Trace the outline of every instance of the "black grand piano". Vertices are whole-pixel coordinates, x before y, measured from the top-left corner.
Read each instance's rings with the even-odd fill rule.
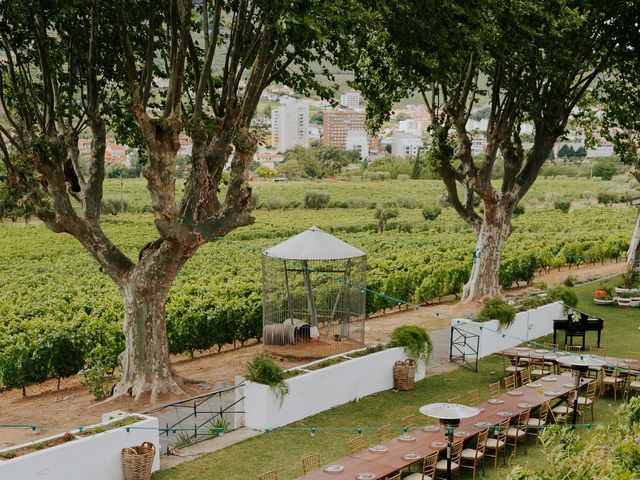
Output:
[[[568,314],[566,318],[553,320],[553,343],[557,344],[556,339],[557,331],[565,331],[565,337],[564,346],[568,340],[570,345],[573,345],[573,338],[577,337],[582,339],[582,349],[585,350],[586,331],[597,331],[597,348],[600,348],[601,332],[603,328],[603,319],[595,317],[591,317],[586,313],[574,309]]]

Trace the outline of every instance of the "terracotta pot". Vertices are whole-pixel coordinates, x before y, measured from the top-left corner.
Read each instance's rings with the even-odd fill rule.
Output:
[[[610,297],[610,292],[605,289],[599,289],[595,291],[594,296],[595,299],[600,299],[608,297]]]

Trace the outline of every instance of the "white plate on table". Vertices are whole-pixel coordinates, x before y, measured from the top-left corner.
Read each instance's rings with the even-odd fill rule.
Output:
[[[518,351],[528,351],[531,349],[527,347],[516,347],[515,350]]]
[[[542,384],[538,383],[530,383],[525,385],[527,386],[525,387],[532,388],[539,388],[543,386]]]
[[[374,480],[378,477],[373,473],[367,472],[362,472],[357,474],[356,473],[355,479],[358,480]]]
[[[517,404],[517,407],[525,409],[531,407],[531,404],[524,402]]]
[[[564,386],[562,387],[569,388],[573,388],[576,386],[572,383],[566,383],[562,385]]]
[[[538,353],[546,353],[550,351],[547,349],[536,349],[535,352]]]
[[[370,447],[369,446],[369,451],[373,452],[374,453],[384,453],[388,451],[388,447],[387,447],[383,445],[374,445]]]
[[[515,390],[513,391],[509,391],[508,390],[507,395],[514,396],[522,396],[523,394],[523,392]]]
[[[553,397],[557,396],[562,395],[562,392],[554,391],[547,391],[543,393],[546,396]]]
[[[456,431],[458,432],[454,432],[454,436],[459,437],[465,437],[469,435],[469,433],[465,431]]]
[[[403,442],[412,442],[416,440],[416,437],[409,435],[403,435],[399,437],[398,436],[398,441]]]
[[[421,456],[417,454],[413,453],[409,453],[402,455],[402,457],[405,460],[413,461],[418,460],[422,457]]]
[[[423,426],[422,429],[423,431],[432,432],[438,431],[441,429],[437,426],[433,425]]]
[[[493,404],[495,405],[504,403],[504,401],[499,399],[489,399],[488,402],[489,404]]]
[[[501,417],[512,417],[516,415],[512,412],[506,411],[500,411],[496,413],[498,414],[497,415]]]
[[[344,471],[345,467],[341,465],[328,465],[322,468],[322,470],[326,473],[340,473]]]
[[[438,448],[443,448],[447,446],[446,442],[441,442],[435,441],[437,442],[431,442],[431,447]]]
[[[489,428],[493,426],[493,424],[489,422],[478,422],[474,424],[475,427],[483,429]]]
[[[540,380],[544,382],[553,382],[557,381],[557,377],[544,377],[540,379]]]

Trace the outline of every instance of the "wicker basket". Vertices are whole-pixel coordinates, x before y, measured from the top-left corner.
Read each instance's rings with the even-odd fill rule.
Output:
[[[121,451],[122,464],[124,480],[149,480],[151,477],[151,471],[155,453],[155,447],[153,443],[145,442],[142,445],[124,448]]]
[[[393,371],[394,373],[394,388],[397,390],[405,391],[413,389],[415,384],[416,364],[413,360],[409,359],[405,361],[397,361],[394,365]]]

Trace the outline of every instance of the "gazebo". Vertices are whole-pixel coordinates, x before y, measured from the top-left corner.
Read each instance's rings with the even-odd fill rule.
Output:
[[[263,328],[263,337],[266,348],[278,354],[299,358],[317,358],[357,348],[364,344],[364,332],[366,287],[366,253],[314,226],[264,251],[262,258]]]

